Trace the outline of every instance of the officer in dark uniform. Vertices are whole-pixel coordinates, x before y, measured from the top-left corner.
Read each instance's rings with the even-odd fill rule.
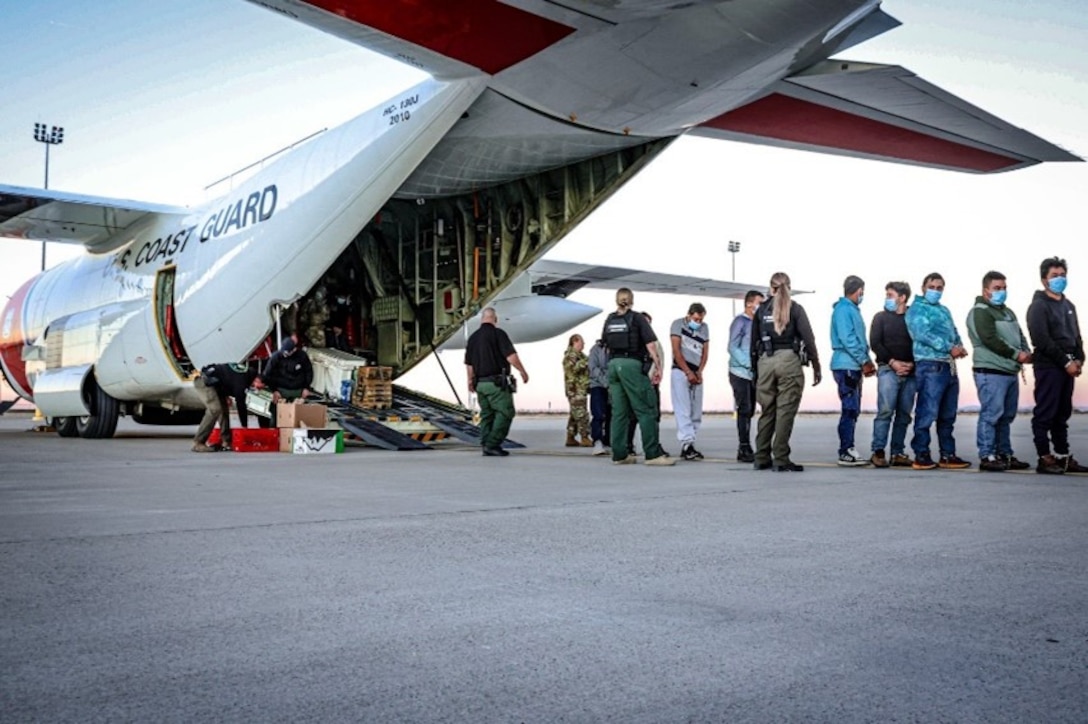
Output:
[[[617,310],[606,319],[602,336],[611,356],[608,365],[609,389],[613,413],[611,424],[612,457],[614,465],[635,463],[635,456],[631,454],[627,438],[632,414],[636,417],[641,431],[646,465],[674,465],[676,460],[667,455],[660,445],[657,401],[653,386],[660,383],[662,368],[656,345],[657,338],[644,316],[632,310],[633,292],[627,288],[620,288],[616,293]],[[653,362],[651,378],[643,370],[643,363],[648,358]]]
[[[482,311],[480,328],[470,336],[466,346],[465,361],[469,391],[477,394],[480,405],[480,424],[482,451],[483,456],[505,456],[509,454],[502,446],[511,426],[515,411],[510,373],[511,365],[520,372],[523,383],[527,383],[529,378],[509,337],[504,330],[498,329],[496,311],[489,306]]]
[[[247,365],[218,363],[207,365],[201,369],[201,374],[194,382],[194,387],[202,396],[205,406],[205,413],[197,429],[192,450],[196,452],[213,452],[215,448],[208,446],[206,442],[218,421],[221,432],[221,441],[220,446],[224,449],[230,449],[231,441],[231,430],[228,397],[233,398],[241,426],[246,428],[248,420],[248,412],[245,399],[246,391],[256,378],[256,371]]]
[[[812,329],[804,309],[790,299],[790,279],[784,272],[778,272],[771,277],[770,286],[771,296],[758,307],[752,322],[752,360],[756,378],[757,399],[762,410],[758,424],[754,465],[756,470],[773,469],[779,472],[800,472],[804,466],[791,462],[789,441],[802,396],[804,384],[803,364],[812,363],[815,386],[822,380],[821,369]]]

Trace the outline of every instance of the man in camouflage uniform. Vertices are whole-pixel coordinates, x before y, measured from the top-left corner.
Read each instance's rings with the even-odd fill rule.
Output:
[[[570,411],[567,427],[566,447],[593,447],[593,442],[591,438],[587,402],[590,382],[588,358],[584,351],[584,340],[579,334],[571,335],[568,347],[563,358],[563,365],[566,395],[568,399]]]

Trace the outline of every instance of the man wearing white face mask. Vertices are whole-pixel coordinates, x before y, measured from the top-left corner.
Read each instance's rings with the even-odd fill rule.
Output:
[[[1064,259],[1053,257],[1044,260],[1040,267],[1042,290],[1036,291],[1027,313],[1028,330],[1034,347],[1035,405],[1032,420],[1033,437],[1039,458],[1036,472],[1045,474],[1088,473],[1088,468],[1079,464],[1070,453],[1068,434],[1068,421],[1072,413],[1072,401],[1075,378],[1081,375],[1085,359],[1085,352],[1074,305],[1065,297],[1067,265]]]
[[[983,290],[967,318],[967,325],[973,348],[972,362],[973,374],[980,405],[977,427],[977,442],[980,459],[979,470],[992,472],[1027,469],[1031,466],[1014,458],[1011,445],[1010,426],[1017,413],[1019,392],[1018,374],[1023,365],[1031,362],[1030,348],[1013,311],[1006,306],[1007,287],[1006,276],[991,270],[982,279]]]
[[[911,445],[916,457],[911,467],[919,471],[938,468],[957,469],[971,467],[968,463],[957,456],[953,430],[957,414],[959,383],[952,361],[967,355],[948,309],[939,303],[946,283],[943,277],[935,272],[926,276],[922,285],[922,294],[918,295],[906,314],[907,327],[913,343],[917,388],[914,434]],[[935,421],[940,453],[939,463],[932,460],[930,448],[931,439],[930,428]]]
[[[670,328],[673,364],[670,378],[672,403],[677,426],[677,437],[682,446],[681,457],[689,461],[703,460],[703,454],[694,448],[694,444],[701,422],[703,399],[703,374],[707,361],[709,349],[709,330],[704,321],[706,310],[701,303],[695,302],[690,305],[687,316],[674,321]]]

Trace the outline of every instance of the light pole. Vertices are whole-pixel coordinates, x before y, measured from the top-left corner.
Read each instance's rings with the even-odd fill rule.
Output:
[[[728,242],[728,250],[731,255],[732,264],[731,277],[731,281],[735,281],[735,266],[736,254],[740,251],[741,243],[738,241],[731,241]],[[733,317],[736,317],[735,299],[732,300],[732,309]]]
[[[35,123],[34,134],[35,141],[45,144],[45,163],[44,186],[45,190],[49,188],[49,153],[51,145],[58,145],[64,142],[64,128],[56,126],[47,127],[45,123]],[[42,241],[41,271],[44,271],[46,263],[46,242]]]

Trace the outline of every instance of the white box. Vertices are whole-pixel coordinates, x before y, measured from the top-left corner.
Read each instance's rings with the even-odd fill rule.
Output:
[[[357,368],[366,366],[366,359],[340,350],[321,348],[308,348],[307,352],[310,358],[314,373],[311,387],[315,391],[337,400],[342,399],[342,383],[346,381],[353,384]]]
[[[343,430],[327,428],[299,428],[293,430],[293,446],[292,453],[297,454],[333,454],[343,452]]]

